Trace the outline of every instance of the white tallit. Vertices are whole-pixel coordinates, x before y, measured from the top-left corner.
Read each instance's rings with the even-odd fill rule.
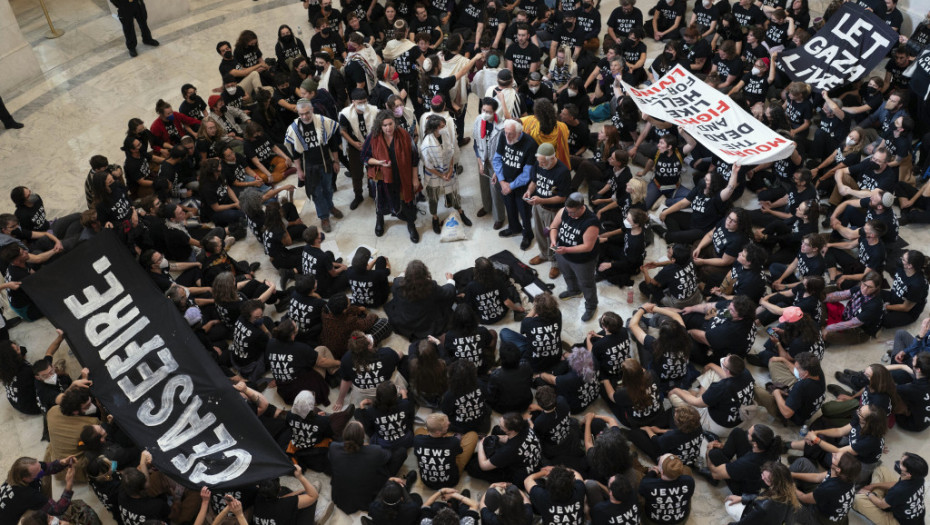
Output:
[[[453,77],[460,71],[468,66],[469,60],[463,56],[456,54],[451,59],[447,60],[440,59],[442,67],[439,77]],[[456,105],[460,107],[467,103],[468,91],[468,79],[464,76],[458,79],[455,86],[450,92],[450,98]]]
[[[444,130],[439,133],[442,137],[442,142],[433,134],[426,135],[420,144],[420,156],[426,188],[442,188],[444,195],[457,190],[457,178],[453,175],[448,181],[426,170],[428,168],[443,173],[449,169],[453,161],[454,151],[451,137]]]

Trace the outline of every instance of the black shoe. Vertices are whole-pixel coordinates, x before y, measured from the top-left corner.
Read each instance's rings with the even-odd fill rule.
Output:
[[[474,224],[472,222],[466,215],[462,210],[458,210],[461,221],[466,227],[470,227]]]
[[[10,329],[11,329],[17,326],[23,322],[22,318],[17,316],[10,319],[5,319],[5,328]]]
[[[160,45],[158,41],[154,39],[149,39],[151,40],[143,40],[144,44],[152,47],[156,47]]]
[[[285,312],[289,308],[290,299],[287,295],[282,293],[282,295],[279,299],[275,304],[276,312],[281,313]]]
[[[664,237],[667,232],[667,230],[665,226],[657,224],[653,224],[652,223],[651,228],[654,233],[660,237]]]
[[[433,217],[432,220],[432,227],[433,231],[437,234],[441,234],[441,226],[438,217]]]
[[[250,273],[254,273],[255,272],[262,267],[260,262],[253,262],[249,264],[249,269]]]
[[[763,359],[757,354],[750,354],[746,356],[746,362],[754,366],[764,367]]]
[[[128,51],[131,57],[137,57],[138,55],[138,51],[137,53],[136,49],[129,49]]]
[[[562,292],[558,295],[559,299],[566,300],[582,296],[582,290],[572,291],[567,290]]]
[[[419,192],[417,195],[416,200],[418,203],[421,202],[426,202],[427,200],[426,196],[422,193],[424,192]]]
[[[513,230],[508,227],[508,228],[505,229],[498,232],[499,236],[503,238],[511,237],[516,236],[521,234],[522,233],[518,230]]]
[[[701,476],[705,478],[710,485],[715,487],[719,485],[720,481],[713,478],[711,473],[708,468],[705,467],[698,469],[697,473]]]
[[[296,273],[293,269],[284,269],[279,270],[280,280],[280,290],[285,290],[289,281],[295,277]]]
[[[420,239],[419,234],[414,223],[408,223],[408,231],[410,235],[410,239],[414,244],[418,243]]]
[[[467,489],[463,489],[460,493],[463,497],[468,498],[472,497],[471,496],[471,492],[470,490],[466,488]]]
[[[361,516],[360,518],[362,525],[374,525],[373,521],[370,517],[366,516]]]
[[[411,470],[404,476],[405,484],[405,488],[409,491],[411,490],[417,479],[417,470]]]
[[[384,235],[384,217],[382,213],[378,213],[376,217],[375,234],[378,238]]]
[[[364,199],[362,195],[359,194],[358,193],[350,204],[350,210],[354,210],[358,208],[358,206],[362,203]]]
[[[500,230],[503,226],[503,221],[495,221],[493,224],[492,228],[495,230]]]
[[[7,122],[4,122],[4,125],[5,129],[21,129],[25,126],[23,124],[18,122],[14,120],[11,120]]]
[[[834,384],[831,384],[826,387],[827,391],[836,397],[838,397],[841,395],[846,395],[848,396],[852,394],[838,385]]]
[[[483,208],[480,208],[476,214],[479,218],[483,217],[489,213]]]
[[[840,383],[854,388],[852,381],[852,375],[848,373],[849,371],[842,372],[835,372],[834,376],[836,380]]]
[[[533,241],[533,236],[528,236],[530,237],[525,237],[521,240],[520,249],[522,250],[526,250],[531,246]]]
[[[594,309],[586,309],[583,314],[581,318],[581,321],[585,323],[588,322],[594,317],[595,311]]]

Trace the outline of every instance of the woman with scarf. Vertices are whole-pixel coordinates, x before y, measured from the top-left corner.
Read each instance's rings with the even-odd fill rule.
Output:
[[[505,207],[502,194],[494,189],[490,179],[493,172],[491,161],[497,149],[498,142],[503,132],[503,122],[498,118],[497,111],[499,104],[495,98],[486,97],[481,100],[480,116],[475,120],[472,136],[474,140],[474,149],[477,161],[482,208],[476,213],[479,218],[489,213],[493,214],[494,222],[493,226],[496,231],[502,227],[506,218],[505,213]]]
[[[375,196],[377,211],[375,233],[378,238],[384,234],[384,213],[390,213],[406,221],[411,241],[415,243],[420,242],[415,222],[416,217],[415,194],[421,188],[417,172],[419,157],[418,151],[412,147],[412,141],[407,131],[396,124],[391,111],[383,110],[377,115],[371,132],[364,142],[361,155],[363,163],[367,166],[368,174]]]
[[[534,105],[533,114],[519,119],[523,125],[523,131],[535,140],[537,144],[549,143],[554,146],[557,158],[571,171],[571,161],[569,157],[568,141],[569,131],[567,125],[559,120],[554,104],[549,99],[538,99]]]
[[[461,208],[461,200],[458,189],[458,180],[455,175],[453,159],[454,155],[454,145],[449,140],[443,141],[441,135],[446,122],[443,117],[436,115],[428,115],[423,139],[419,146],[423,172],[430,213],[432,217],[432,226],[435,233],[441,233],[440,221],[437,214],[439,197],[445,195],[445,203],[447,208],[454,208],[459,214],[462,223],[467,227],[473,224]]]

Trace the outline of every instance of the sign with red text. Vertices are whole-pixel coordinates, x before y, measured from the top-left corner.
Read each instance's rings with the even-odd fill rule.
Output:
[[[776,133],[745,111],[724,94],[700,80],[679,64],[652,85],[642,89],[636,89],[623,82],[624,91],[631,97],[642,112],[660,120],[678,125],[713,153],[726,162],[753,165],[766,163],[785,158],[791,155],[796,146],[794,142]]]

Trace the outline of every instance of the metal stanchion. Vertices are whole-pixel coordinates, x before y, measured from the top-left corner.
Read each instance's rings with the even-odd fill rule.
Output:
[[[54,39],[59,37],[63,35],[65,31],[57,29],[53,24],[46,6],[44,0],[39,0],[40,5],[42,9],[50,29],[49,31],[45,33],[45,37],[49,39]]]

